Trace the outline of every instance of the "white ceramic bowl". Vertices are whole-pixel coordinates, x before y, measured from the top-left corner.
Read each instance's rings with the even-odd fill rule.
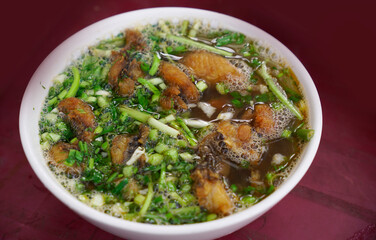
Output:
[[[71,209],[93,224],[104,230],[124,238],[131,239],[208,239],[221,237],[237,230],[253,221],[270,209],[294,188],[309,168],[318,148],[322,129],[322,113],[320,101],[316,88],[310,76],[300,61],[280,42],[264,31],[244,21],[222,14],[204,10],[185,8],[152,8],[123,13],[103,20],[91,25],[75,34],[58,46],[42,63],[36,71],[30,81],[24,95],[20,111],[20,133],[23,147],[31,166],[44,185],[61,201]],[[261,40],[285,58],[302,85],[304,89],[310,111],[310,123],[316,133],[303,152],[300,160],[290,175],[276,191],[259,203],[241,212],[216,220],[209,222],[175,226],[161,226],[132,222],[116,218],[95,210],[81,202],[74,197],[57,182],[48,167],[39,144],[38,125],[42,104],[54,77],[62,71],[89,46],[95,44],[100,39],[114,35],[122,31],[126,28],[141,24],[157,22],[159,18],[175,20],[180,19],[201,19],[215,25],[243,33],[253,38]]]

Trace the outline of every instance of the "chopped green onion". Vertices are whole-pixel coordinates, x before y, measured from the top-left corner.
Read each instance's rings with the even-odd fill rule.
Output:
[[[76,94],[79,88],[80,79],[80,75],[79,71],[76,67],[72,67],[73,77],[73,82],[68,92],[65,97],[66,98],[75,97]]]
[[[159,183],[159,190],[163,190],[165,188],[166,184],[166,164],[167,163],[163,162],[161,164],[160,174]]]
[[[184,215],[189,213],[193,213],[197,214],[201,212],[200,207],[198,206],[191,206],[187,207],[174,209],[171,209],[170,212],[175,215]]]
[[[171,192],[169,193],[171,197],[172,198],[178,202],[181,206],[185,206],[187,204],[185,200],[178,194],[175,192]]]
[[[201,22],[200,21],[196,21],[193,25],[188,34],[188,37],[196,37],[198,29],[200,28],[201,24]]]
[[[52,106],[53,105],[57,103],[58,99],[59,98],[56,97],[52,98],[52,99],[48,101],[48,105]]]
[[[131,177],[134,173],[134,169],[136,168],[132,165],[128,165],[130,166],[125,166],[123,169],[122,174],[123,172],[124,177]]]
[[[188,141],[191,146],[196,146],[197,144],[197,140],[190,137],[184,130],[184,129],[181,128],[176,121],[172,121],[171,123],[170,121],[171,126],[172,126],[180,131],[183,135]]]
[[[91,169],[95,168],[94,167],[94,158],[89,158],[88,168]]]
[[[135,119],[143,123],[146,123],[150,117],[153,117],[150,114],[133,109],[125,106],[121,106],[119,109],[120,111],[125,113],[129,115],[130,117]]]
[[[188,20],[184,20],[182,23],[181,28],[181,35],[184,36],[187,34],[187,33],[189,22]]]
[[[158,153],[162,153],[170,148],[169,147],[169,146],[163,143],[159,142],[155,147],[154,150]]]
[[[158,70],[160,64],[160,60],[157,54],[155,53],[153,57],[153,61],[152,66],[151,66],[149,71],[149,75],[154,76]]]
[[[160,154],[159,153],[155,153],[155,154],[150,155],[148,159],[148,161],[150,164],[155,166],[161,164],[161,163],[163,160],[163,156]]]
[[[158,24],[159,24],[161,29],[162,29],[163,32],[167,33],[171,33],[171,32],[169,28],[163,20],[159,20]]]
[[[139,78],[136,80],[147,88],[152,92],[155,94],[156,94],[160,95],[160,91],[149,81],[143,78]]]
[[[226,83],[221,82],[216,84],[216,89],[218,92],[219,93],[222,95],[224,95],[228,93],[229,91],[229,90],[225,84]]]
[[[98,96],[98,103],[99,107],[104,108],[109,106],[110,104],[110,103],[109,99],[103,96]]]
[[[254,204],[256,202],[256,198],[252,196],[246,196],[242,198],[241,201],[246,204]]]
[[[189,161],[193,159],[193,157],[190,153],[186,152],[179,154],[179,156],[185,161]]]
[[[149,133],[149,139],[152,141],[157,141],[158,139],[158,130],[156,129],[151,129]]]
[[[304,141],[308,141],[312,138],[314,134],[314,130],[312,129],[297,129],[296,131],[296,135],[301,139]]]
[[[169,40],[178,42],[189,45],[193,47],[194,47],[206,50],[211,52],[216,53],[223,56],[233,56],[233,53],[208,45],[207,44],[195,41],[188,38],[176,36],[171,34],[165,34],[167,35],[161,34],[164,37]]]
[[[106,182],[106,183],[110,183],[111,182],[118,176],[118,172],[113,173],[111,176],[110,176]]]
[[[176,120],[183,129],[188,135],[189,136],[193,139],[195,139],[195,136],[194,135],[189,128],[181,118],[177,118]]]
[[[136,195],[134,199],[134,203],[135,203],[140,206],[145,202],[146,197],[140,194],[139,194],[137,195]]]
[[[292,132],[290,130],[286,129],[282,132],[281,137],[285,138],[289,138],[291,136]]]
[[[116,186],[113,190],[112,192],[115,196],[116,195],[120,194],[122,189],[124,188],[127,183],[128,185],[128,179],[125,179],[123,180],[117,185]]]
[[[172,128],[165,124],[159,121],[154,118],[149,114],[124,106],[120,106],[119,110],[126,113],[131,117],[139,121],[144,123],[148,123],[151,127],[155,128],[162,132],[167,134],[173,137],[177,137],[180,133],[176,129]]]
[[[64,89],[58,96],[58,97],[60,100],[64,99],[68,92],[68,91]]]
[[[206,218],[207,221],[211,221],[216,219],[217,217],[218,216],[214,213],[210,213],[212,214],[208,214]]]
[[[300,120],[304,119],[303,118],[302,114],[300,112],[287,98],[278,88],[271,76],[267,71],[267,68],[265,63],[264,61],[261,65],[261,69],[260,67],[257,71],[260,75],[265,81],[269,87],[270,89],[275,95],[291,112]]]
[[[161,78],[157,77],[157,78],[150,79],[148,80],[151,84],[156,85],[160,84],[164,82]]]
[[[148,73],[150,69],[150,65],[144,62],[141,62],[140,66],[141,70],[147,73]]]
[[[184,140],[179,140],[178,139],[177,144],[180,148],[184,148],[187,147],[187,142]]]
[[[151,117],[148,120],[148,124],[152,127],[153,127],[173,137],[177,137],[180,133],[176,129],[172,128],[165,124]]]
[[[200,92],[201,92],[205,91],[208,87],[208,85],[204,82],[206,81],[199,81],[196,85],[196,86]]]
[[[141,210],[140,209],[139,215],[141,215],[141,216],[145,214],[150,205],[154,194],[153,187],[153,183],[151,182],[149,182],[148,187],[148,191],[145,201],[143,203]]]
[[[178,152],[176,148],[171,148],[173,149],[169,149],[165,151],[164,152],[163,154],[169,158],[174,162],[176,162],[178,160],[178,156],[179,156]]]

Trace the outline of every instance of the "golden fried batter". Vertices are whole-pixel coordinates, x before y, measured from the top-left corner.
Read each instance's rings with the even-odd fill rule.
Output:
[[[51,147],[49,151],[50,160],[49,162],[50,164],[60,168],[61,169],[65,172],[69,174],[74,176],[78,176],[81,172],[82,171],[82,167],[81,166],[76,164],[75,162],[73,166],[68,166],[64,164],[65,160],[68,158],[70,150],[73,149],[77,150],[78,149],[77,145],[70,144],[68,143],[60,142]]]
[[[225,58],[219,55],[209,52],[201,50],[189,52],[179,61],[183,64],[191,69],[197,77],[204,79],[209,85],[214,85],[219,82],[222,82],[226,80],[237,79],[245,79],[244,73],[242,73],[233,65]]]
[[[118,164],[122,164],[130,158],[138,146],[143,146],[145,143],[150,131],[149,127],[143,124],[139,126],[139,135],[130,135],[126,134],[118,135],[113,139],[111,149],[110,147],[111,158],[113,163]]]
[[[234,205],[231,199],[227,193],[224,185],[220,178],[219,174],[215,173],[207,168],[197,168],[191,175],[194,182],[193,189],[200,205],[205,208],[209,211],[221,215],[228,215],[233,211]]]
[[[259,104],[254,107],[254,124],[256,131],[260,133],[264,133],[269,134],[274,132],[272,131],[275,131],[274,125],[275,127],[275,121],[273,115],[273,111],[268,105],[264,104]]]
[[[141,50],[145,47],[145,43],[142,36],[141,32],[131,29],[127,29],[125,32],[125,45],[123,51],[130,50]]]
[[[178,88],[174,86],[171,86],[167,88],[162,92],[162,95],[160,99],[160,104],[163,109],[167,110],[172,108],[173,107],[177,109],[187,109],[188,107],[186,104],[179,95],[181,93],[179,89]]]
[[[95,120],[95,116],[90,105],[81,100],[77,98],[71,97],[72,98],[67,98],[61,101],[58,105],[58,111],[65,113],[65,118],[70,124],[75,131],[79,140],[85,141],[89,143],[93,140],[94,136],[94,131],[97,125]]]
[[[112,88],[117,89],[118,87],[118,81],[121,76],[121,73],[126,66],[126,61],[124,57],[124,56],[121,55],[116,53],[117,52],[113,52],[113,64],[110,69],[107,76],[108,82],[112,87]]]
[[[193,103],[195,103],[199,101],[200,94],[198,90],[194,84],[188,76],[180,69],[176,66],[168,62],[161,62],[161,64],[159,68],[160,74],[165,80],[167,84],[167,85],[176,87],[180,90],[182,95],[186,98],[188,102]]]
[[[136,61],[136,59],[133,59],[130,63],[127,70],[127,75],[132,79],[136,81],[137,81],[138,78],[143,78],[145,75],[140,66],[140,62]]]
[[[110,150],[111,154],[111,158],[113,163],[117,164],[121,164],[127,159],[131,156],[130,155],[127,150],[128,148],[128,144],[130,143],[131,139],[131,138],[124,134],[123,135],[119,135],[114,138],[112,142],[112,146]]]

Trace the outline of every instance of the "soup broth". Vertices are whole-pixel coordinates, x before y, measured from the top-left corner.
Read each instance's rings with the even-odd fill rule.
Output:
[[[229,215],[256,204],[278,188],[298,160],[303,147],[315,132],[309,127],[306,103],[298,81],[290,68],[267,47],[262,45],[250,36],[224,29],[206,26],[199,20],[192,22],[183,20],[175,24],[161,20],[157,24],[128,29],[89,48],[85,53],[54,79],[45,101],[39,124],[41,144],[49,166],[63,186],[81,201],[98,210],[123,219],[154,224],[183,224],[209,221]]]

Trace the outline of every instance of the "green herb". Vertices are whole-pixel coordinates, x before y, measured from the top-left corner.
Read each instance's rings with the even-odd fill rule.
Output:
[[[267,71],[267,67],[266,67],[265,63],[262,63],[261,68],[257,71],[263,78],[267,84],[269,88],[275,95],[299,120],[302,120],[303,118],[302,114],[300,112],[286,97],[278,88],[274,81]]]
[[[74,79],[72,84],[68,92],[65,97],[66,98],[75,97],[76,94],[78,90],[80,81],[80,75],[79,71],[76,67],[72,67],[72,71]]]

